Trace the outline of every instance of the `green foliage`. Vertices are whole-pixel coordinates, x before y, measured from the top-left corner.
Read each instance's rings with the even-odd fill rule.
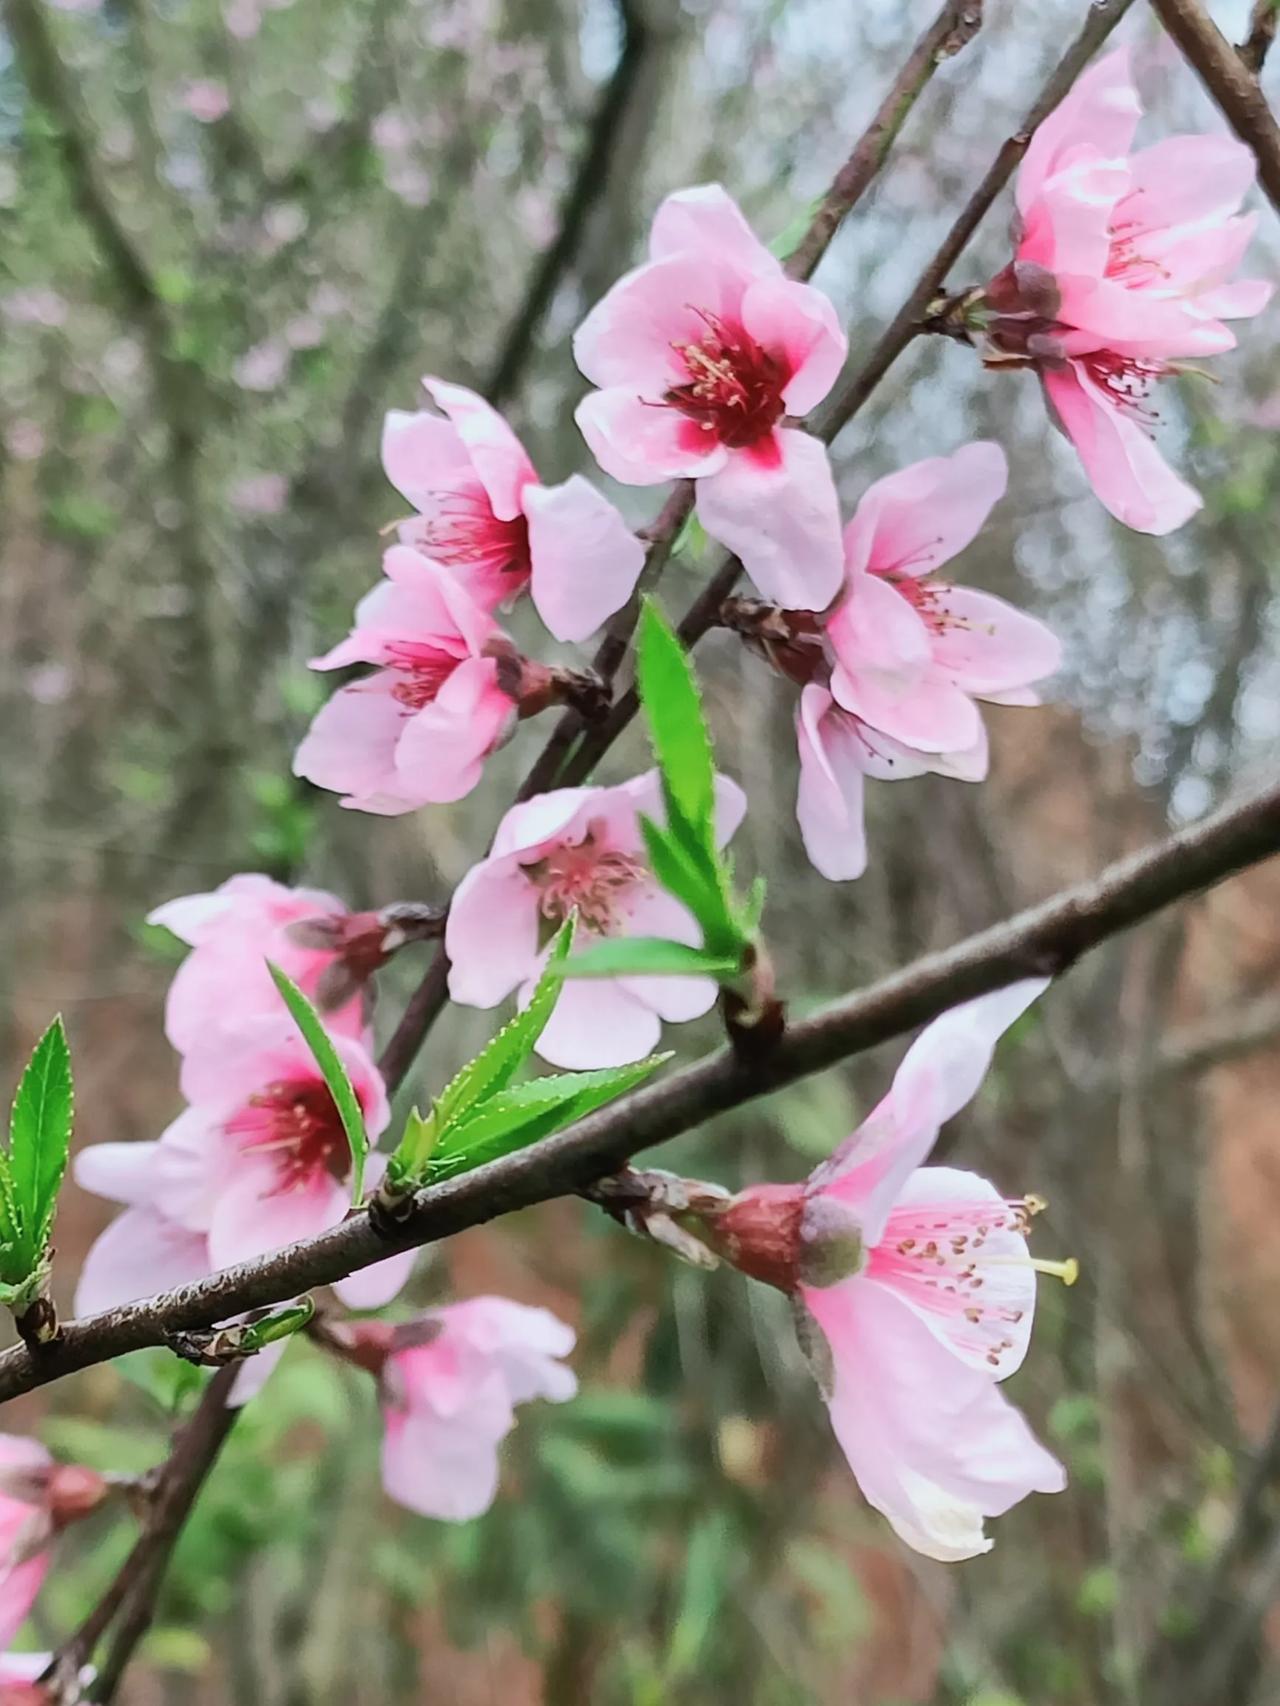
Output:
[[[352,1201],[358,1203],[362,1197],[365,1165],[369,1144],[362,1111],[349,1075],[317,1011],[296,984],[277,966],[268,961],[268,969],[289,1011],[302,1034],[319,1068],[336,1106],[349,1142],[352,1158]]]
[[[714,755],[692,664],[680,640],[651,601],[646,601],[641,615],[638,645],[638,686],[661,779],[666,825],[642,817],[641,828],[650,865],[660,884],[691,911],[704,938],[700,947],[646,938],[598,942],[576,956],[565,972],[565,976],[705,975],[726,983],[744,971],[756,935],[764,899],[763,883],[756,883],[744,904],[734,893],[732,862],[717,846]]]
[[[0,1150],[0,1300],[17,1311],[27,1308],[42,1288],[48,1272],[48,1244],[70,1148],[74,1097],[70,1056],[61,1016],[55,1018],[37,1044],[19,1084],[11,1110],[8,1150]]]
[[[516,1084],[512,1081],[527,1061],[553,1009],[573,944],[574,921],[571,917],[559,930],[530,1001],[446,1086],[426,1116],[412,1109],[387,1174],[397,1192],[457,1175],[558,1131],[631,1089],[670,1057],[662,1054],[623,1067],[545,1075]]]

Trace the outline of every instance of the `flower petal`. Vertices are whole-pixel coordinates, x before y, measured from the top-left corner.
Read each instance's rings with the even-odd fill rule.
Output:
[[[863,816],[863,773],[861,747],[854,721],[836,708],[829,692],[813,683],[803,688],[796,721],[800,768],[796,813],[807,856],[819,873],[833,881],[851,880],[864,874],[867,854]]]
[[[1173,473],[1146,432],[1122,410],[1115,407],[1076,362],[1062,370],[1045,372],[1043,382],[1051,409],[1077,451],[1098,500],[1118,521],[1140,532],[1162,536],[1182,526],[1202,505],[1201,497]]]
[[[788,415],[805,416],[828,394],[838,375],[848,350],[847,339],[829,297],[815,287],[780,277],[769,277],[752,284],[742,300],[742,327],[766,350],[784,359],[789,377],[781,395]]]
[[[1017,206],[1025,213],[1047,179],[1068,166],[1081,148],[1087,148],[1096,156],[1115,158],[1128,154],[1142,109],[1131,75],[1127,48],[1121,48],[1095,63],[1075,83],[1066,97],[1035,131],[1019,171],[1016,185]]]
[[[405,785],[396,766],[396,749],[408,721],[406,707],[393,695],[398,682],[393,672],[386,671],[339,689],[316,715],[293,759],[293,773],[319,786],[345,795],[342,804],[384,815],[396,815],[416,809],[426,798],[421,791],[411,792]]]
[[[500,414],[478,394],[468,388],[428,376],[422,382],[433,399],[449,418],[460,437],[488,497],[496,518],[509,522],[521,512],[521,494],[526,486],[537,481],[537,474],[522,444]]]
[[[650,485],[673,478],[698,477],[715,473],[726,465],[730,456],[713,432],[704,432],[682,413],[656,400],[644,398],[631,386],[614,386],[590,394],[579,404],[574,417],[592,453],[603,470],[626,485]]]
[[[642,265],[623,275],[586,317],[573,337],[574,356],[582,373],[598,387],[616,388],[657,403],[668,388],[688,383],[689,374],[680,352],[682,346],[699,343],[708,333],[708,317],[737,320],[748,276],[734,266],[732,255],[681,251]]]
[[[152,1201],[155,1188],[155,1169],[158,1146],[157,1142],[113,1142],[87,1146],[73,1160],[73,1176],[80,1187],[107,1200],[132,1206],[146,1205]]]
[[[655,261],[683,252],[721,264],[728,261],[746,274],[767,278],[782,273],[781,264],[759,240],[734,200],[719,183],[709,183],[678,191],[665,198],[654,217],[649,242],[650,258]]]
[[[1056,636],[1042,623],[996,596],[964,587],[938,586],[935,593],[942,624],[933,641],[933,661],[967,692],[977,694],[1013,691],[1054,674],[1061,666],[1061,646]]]
[[[975,537],[1007,487],[1007,464],[1001,447],[989,441],[977,441],[961,447],[953,455],[922,460],[874,483],[864,494],[844,534],[845,558],[851,576],[866,568],[878,574],[918,577],[929,574],[961,552]]]
[[[829,1342],[834,1365],[834,1389],[828,1401],[833,1429],[864,1495],[908,1545],[930,1557],[952,1562],[989,1551],[982,1518],[999,1516],[1033,1491],[1057,1492],[1066,1484],[1062,1467],[1035,1439],[1022,1414],[1006,1402],[992,1379],[960,1364],[897,1296],[867,1280],[853,1279],[831,1289],[803,1291],[804,1300]]]
[[[73,1308],[77,1315],[91,1314],[151,1296],[204,1277],[212,1271],[206,1236],[176,1225],[153,1211],[134,1207],[116,1218],[97,1238],[85,1258],[77,1283]]]
[[[508,856],[491,857],[469,869],[455,892],[446,925],[445,946],[449,962],[449,993],[454,1002],[484,1008],[495,1006],[535,972],[538,964],[540,912],[538,892],[517,862]]]
[[[471,457],[456,427],[449,421],[425,410],[412,413],[393,409],[385,416],[381,449],[382,465],[389,481],[418,512],[433,511],[440,496],[470,485],[475,479]]]
[[[566,982],[534,1051],[550,1064],[567,1069],[592,1069],[626,1064],[642,1059],[654,1050],[662,1033],[657,1013],[628,993],[616,979],[591,979]],[[523,1008],[532,993],[532,984],[527,984],[518,997]]]
[[[732,452],[721,471],[700,478],[697,489],[697,513],[708,534],[738,556],[758,589],[765,598],[793,609],[824,609],[838,593],[843,579],[838,502],[826,449],[818,440],[799,430],[779,429],[770,441],[776,456],[758,454],[756,449]]]
[[[499,745],[514,717],[514,706],[497,685],[497,665],[490,659],[475,658],[458,665],[432,701],[405,721],[396,749],[395,772],[400,794],[432,803],[448,803],[466,796],[479,782],[485,759]]]
[[[616,508],[584,478],[576,474],[557,487],[529,486],[524,492],[524,510],[529,522],[529,543],[532,566],[530,593],[540,618],[558,641],[578,643],[588,638],[631,597],[645,562],[645,549]]]

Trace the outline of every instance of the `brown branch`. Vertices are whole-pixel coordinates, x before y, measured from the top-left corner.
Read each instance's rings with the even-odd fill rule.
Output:
[[[624,38],[617,64],[598,101],[578,167],[562,201],[556,234],[535,269],[524,297],[512,319],[502,347],[482,389],[487,399],[497,408],[515,392],[556,289],[576,259],[591,212],[607,186],[619,138],[631,104],[642,83],[641,71],[654,46],[653,28],[632,0],[617,0]]]
[[[645,1148],[687,1132],[711,1117],[826,1068],[928,1021],[953,1005],[1024,976],[1057,974],[1095,946],[1153,914],[1280,852],[1280,782],[1220,810],[1205,820],[1109,867],[1096,877],[909,967],[789,1028],[773,1050],[757,1062],[743,1061],[728,1047],[590,1116],[564,1132],[415,1195],[408,1220],[384,1237],[361,1210],[327,1233],[166,1293],[64,1324],[62,1338],[36,1358],[21,1345],[0,1355],[0,1402],[70,1373],[145,1346],[166,1344],[175,1331],[196,1328],[299,1295],[400,1251],[434,1242],[504,1213],[580,1189]]]
[[[1151,6],[1241,141],[1249,147],[1257,161],[1259,181],[1272,206],[1280,212],[1280,127],[1260,88],[1256,73],[1215,25],[1197,0],[1151,0]]]
[[[909,114],[937,66],[971,40],[981,25],[982,0],[949,0],[915,45],[877,110],[829,187],[786,266],[789,277],[809,278],[841,224],[874,181]],[[569,756],[585,725],[573,711],[563,713],[518,791],[517,803],[556,785],[582,782],[639,708],[633,689],[627,691],[599,725],[586,733],[577,751]],[[402,1079],[447,999],[447,963],[442,945],[400,1021],[384,1055],[383,1068],[394,1088]],[[693,481],[678,481],[646,535],[649,543],[637,593],[651,589],[662,573],[695,502]],[[639,615],[638,595],[610,624],[593,665],[611,685],[626,654]],[[740,573],[735,559],[729,559],[691,612],[699,638]],[[680,632],[691,643],[687,620]]]
[[[1256,78],[1260,76],[1267,55],[1273,42],[1280,17],[1280,7],[1275,0],[1255,0],[1251,15],[1248,37],[1237,49],[1240,59]]]
[[[197,1496],[239,1412],[225,1403],[240,1367],[232,1363],[215,1374],[206,1387],[193,1414],[176,1435],[169,1456],[149,1489],[141,1533],[107,1589],[75,1634],[58,1651],[44,1675],[69,1685],[118,1616],[121,1620],[94,1686],[94,1697],[102,1706],[111,1701],[130,1657],[153,1619],[155,1599],[175,1544]]]

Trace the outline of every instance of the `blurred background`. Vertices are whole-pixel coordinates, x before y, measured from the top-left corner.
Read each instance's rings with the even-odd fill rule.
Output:
[[[0,53],[0,1049],[7,1083],[54,1009],[67,1015],[79,1081],[79,1143],[155,1136],[180,1106],[160,1011],[178,945],[142,922],[151,906],[252,868],[338,890],[353,906],[442,897],[480,851],[547,728],[526,724],[468,801],[394,821],[351,814],[289,777],[290,752],[325,691],[304,660],[334,642],[379,569],[378,530],[403,510],[377,463],[383,411],[414,406],[424,371],[480,387],[507,409],[548,481],[583,467],[571,329],[638,250],[662,193],[717,176],[770,240],[805,215],[935,7],[917,0],[5,0]],[[1233,1706],[1280,1701],[1274,1606],[1280,1586],[1280,1145],[1280,871],[1266,867],[1109,945],[1068,976],[1006,1046],[981,1101],[945,1134],[946,1155],[1050,1201],[1039,1248],[1081,1258],[1080,1284],[1046,1289],[1032,1357],[1006,1389],[1071,1468],[1071,1489],[1001,1519],[992,1555],[949,1568],[910,1555],[859,1499],[774,1293],[685,1269],[572,1201],[549,1205],[429,1252],[413,1284],[416,1303],[491,1290],[551,1306],[580,1328],[578,1401],[523,1410],[492,1513],[458,1530],[406,1515],[380,1496],[373,1394],[301,1343],[242,1421],[196,1512],[125,1698],[136,1705],[365,1706],[388,1703],[806,1706]],[[834,449],[846,501],[884,471],[989,434],[1010,453],[1012,485],[959,575],[1034,608],[1063,634],[1068,664],[1044,711],[993,710],[993,777],[980,788],[932,779],[870,790],[871,872],[839,887],[810,872],[794,829],[791,695],[724,634],[699,651],[722,762],[752,799],[738,860],[771,882],[766,928],[796,1012],[997,919],[1193,817],[1275,763],[1280,704],[1273,524],[1280,394],[1272,309],[1202,381],[1162,387],[1164,449],[1207,498],[1202,514],[1168,542],[1127,534],[1104,515],[1028,378],[984,374],[972,352],[937,340],[912,347]],[[1081,0],[988,0],[985,30],[929,87],[882,177],[819,271],[859,349],[870,344],[1081,19]],[[724,1182],[801,1176],[882,1093],[900,1044],[712,1124],[659,1159]],[[3,1423],[104,1468],[141,1469],[159,1458],[187,1373],[159,1352],[88,1373],[12,1406]],[[49,1646],[83,1613],[130,1543],[127,1521],[71,1535],[39,1606],[34,1637]],[[1125,20],[1156,135],[1221,123],[1141,5]],[[421,1098],[488,1034],[493,1016],[447,1011],[407,1091]],[[57,1234],[64,1303],[105,1205],[69,1189]],[[953,286],[982,281],[1007,258],[1004,197]],[[669,570],[662,597],[679,611],[704,571],[695,545]],[[405,956],[382,981],[384,1026],[425,963]],[[1275,272],[1277,222],[1262,200],[1251,274]],[[634,729],[602,772],[616,780],[648,761]],[[712,1045],[711,1022],[667,1033],[684,1056]],[[661,494],[614,493],[639,526]],[[1214,8],[1239,40],[1246,3]],[[514,631],[546,653],[524,611]]]

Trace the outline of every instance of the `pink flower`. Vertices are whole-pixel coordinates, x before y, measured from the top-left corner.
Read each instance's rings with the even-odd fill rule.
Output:
[[[451,802],[469,793],[479,780],[485,758],[508,736],[515,719],[515,704],[499,684],[499,661],[489,652],[504,642],[501,631],[456,578],[409,546],[388,549],[383,562],[387,578],[359,603],[353,633],[311,667],[324,670],[364,662],[377,666],[371,674],[338,690],[316,716],[294,759],[294,773],[345,795],[342,805],[385,815],[401,814],[429,802]]]
[[[52,1698],[47,1688],[38,1684],[38,1679],[52,1662],[53,1655],[47,1652],[0,1653],[0,1706],[52,1706]],[[92,1678],[92,1673],[87,1666],[81,1680],[87,1684]]]
[[[620,785],[556,790],[514,807],[502,818],[489,855],[467,873],[455,893],[446,929],[451,998],[466,1005],[491,1008],[516,989],[521,1006],[528,1001],[541,969],[549,936],[576,909],[579,947],[599,937],[650,935],[696,945],[701,937],[689,911],[659,886],[647,863],[639,821],[641,814],[663,822],[659,776],[653,771]],[[702,977],[643,977],[568,980],[535,1047],[544,1059],[565,1068],[601,1068],[641,1059],[657,1045],[663,1020],[680,1023],[706,1012],[716,999],[715,983]],[[746,802],[735,782],[719,777],[719,840],[726,843],[742,819]]]
[[[291,1016],[261,1017],[239,1034],[223,1033],[218,1046],[190,1053],[183,1063],[182,1088],[189,1105],[155,1142],[104,1143],[84,1149],[75,1160],[75,1177],[84,1188],[126,1206],[126,1211],[101,1234],[86,1258],[77,1289],[76,1312],[93,1311],[145,1296],[317,1235],[342,1222],[351,1204],[349,1144],[332,1097]],[[360,1043],[336,1034],[332,1040],[351,1077],[371,1141],[375,1142],[390,1120],[383,1079]],[[337,1283],[337,1292],[351,1307],[376,1308],[398,1293],[412,1264],[412,1254],[388,1258]],[[372,1155],[365,1178],[376,1186],[385,1163]]]
[[[209,79],[189,81],[184,91],[181,103],[187,112],[200,123],[209,124],[218,122],[229,112],[231,103],[226,85],[221,82]]]
[[[107,1485],[99,1474],[82,1466],[57,1464],[35,1440],[0,1434],[0,1647],[8,1645],[26,1620],[49,1568],[53,1538],[60,1529],[92,1513],[107,1495]],[[0,1659],[0,1682],[8,1680],[3,1673],[11,1656]]]
[[[987,1180],[956,1168],[923,1166],[942,1126],[973,1098],[989,1065],[995,1043],[1048,984],[1037,979],[1020,982],[956,1008],[929,1025],[907,1053],[889,1093],[857,1130],[802,1186],[754,1186],[706,1218],[703,1230],[714,1249],[748,1273],[790,1293],[797,1306],[797,1324],[828,1404],[835,1433],[864,1494],[907,1544],[929,1556],[951,1562],[990,1550],[982,1519],[1002,1514],[1032,1491],[1055,1492],[1066,1484],[1062,1467],[1033,1437],[1023,1417],[999,1393],[997,1384],[1018,1369],[1027,1351],[1035,1305],[1037,1268],[1073,1281],[1075,1264],[1038,1262],[1029,1257],[1025,1235],[1038,1199],[1005,1200]]]
[[[326,1023],[332,1031],[359,1041],[366,1035],[364,983],[384,956],[380,948],[387,931],[374,914],[352,914],[338,898],[324,891],[288,888],[259,873],[233,875],[212,893],[178,897],[153,910],[147,922],[166,928],[193,947],[172,981],[166,1005],[166,1036],[182,1055],[216,1042],[219,1034],[260,1016],[278,1016],[282,1001],[267,970],[267,960],[279,965],[326,1014]]]
[[[422,383],[444,414],[389,412],[384,428],[382,453],[386,476],[419,513],[402,531],[402,537],[461,578],[477,603],[489,610],[510,604],[526,585],[541,619],[557,640],[582,642],[631,597],[644,562],[644,548],[614,507],[580,474],[556,486],[542,485],[522,445],[501,416],[473,391],[428,376]]]
[[[499,1482],[498,1446],[515,1424],[514,1407],[539,1396],[560,1403],[574,1396],[577,1383],[572,1371],[556,1359],[567,1356],[575,1343],[574,1331],[550,1312],[489,1295],[442,1307],[391,1331],[388,1350],[379,1372],[385,1431],[382,1460],[383,1483],[389,1496],[413,1511],[443,1520],[462,1521],[481,1515],[493,1502]]]
[[[1044,626],[993,595],[956,586],[933,572],[972,542],[1007,483],[1004,453],[992,442],[966,444],[950,457],[925,460],[873,484],[866,492],[844,534],[846,592],[825,626],[834,660],[830,686],[836,703],[888,738],[929,754],[971,751],[981,740],[981,719],[975,699],[1019,693],[1060,667],[1060,645]]]
[[[757,240],[733,200],[715,183],[678,192],[665,200],[653,221],[648,262],[626,274],[588,315],[573,341],[579,368],[600,389],[580,404],[576,420],[605,472],[628,484],[647,485],[685,476],[697,479],[697,514],[708,533],[735,553],[765,597],[794,608],[823,608],[837,591],[841,577],[838,504],[826,451],[819,441],[783,422],[807,414],[828,394],[848,348],[829,300],[813,287],[787,279],[778,260]]]
[[[1140,531],[1162,535],[1182,525],[1200,505],[1199,496],[1171,472],[1150,440],[1156,416],[1147,399],[1153,382],[1179,369],[1179,361],[1232,349],[1237,341],[1223,320],[1257,314],[1271,297],[1272,285],[1260,280],[1230,281],[1253,234],[1257,216],[1236,211],[1256,176],[1251,150],[1224,135],[1174,136],[1129,156],[1141,108],[1130,74],[1127,50],[1120,49],[1091,68],[1033,136],[1016,185],[1020,230],[1015,261],[987,287],[986,305],[996,315],[987,328],[998,362],[1025,361],[1038,367],[1052,412],[1075,446],[1101,503],[1120,521]]]

